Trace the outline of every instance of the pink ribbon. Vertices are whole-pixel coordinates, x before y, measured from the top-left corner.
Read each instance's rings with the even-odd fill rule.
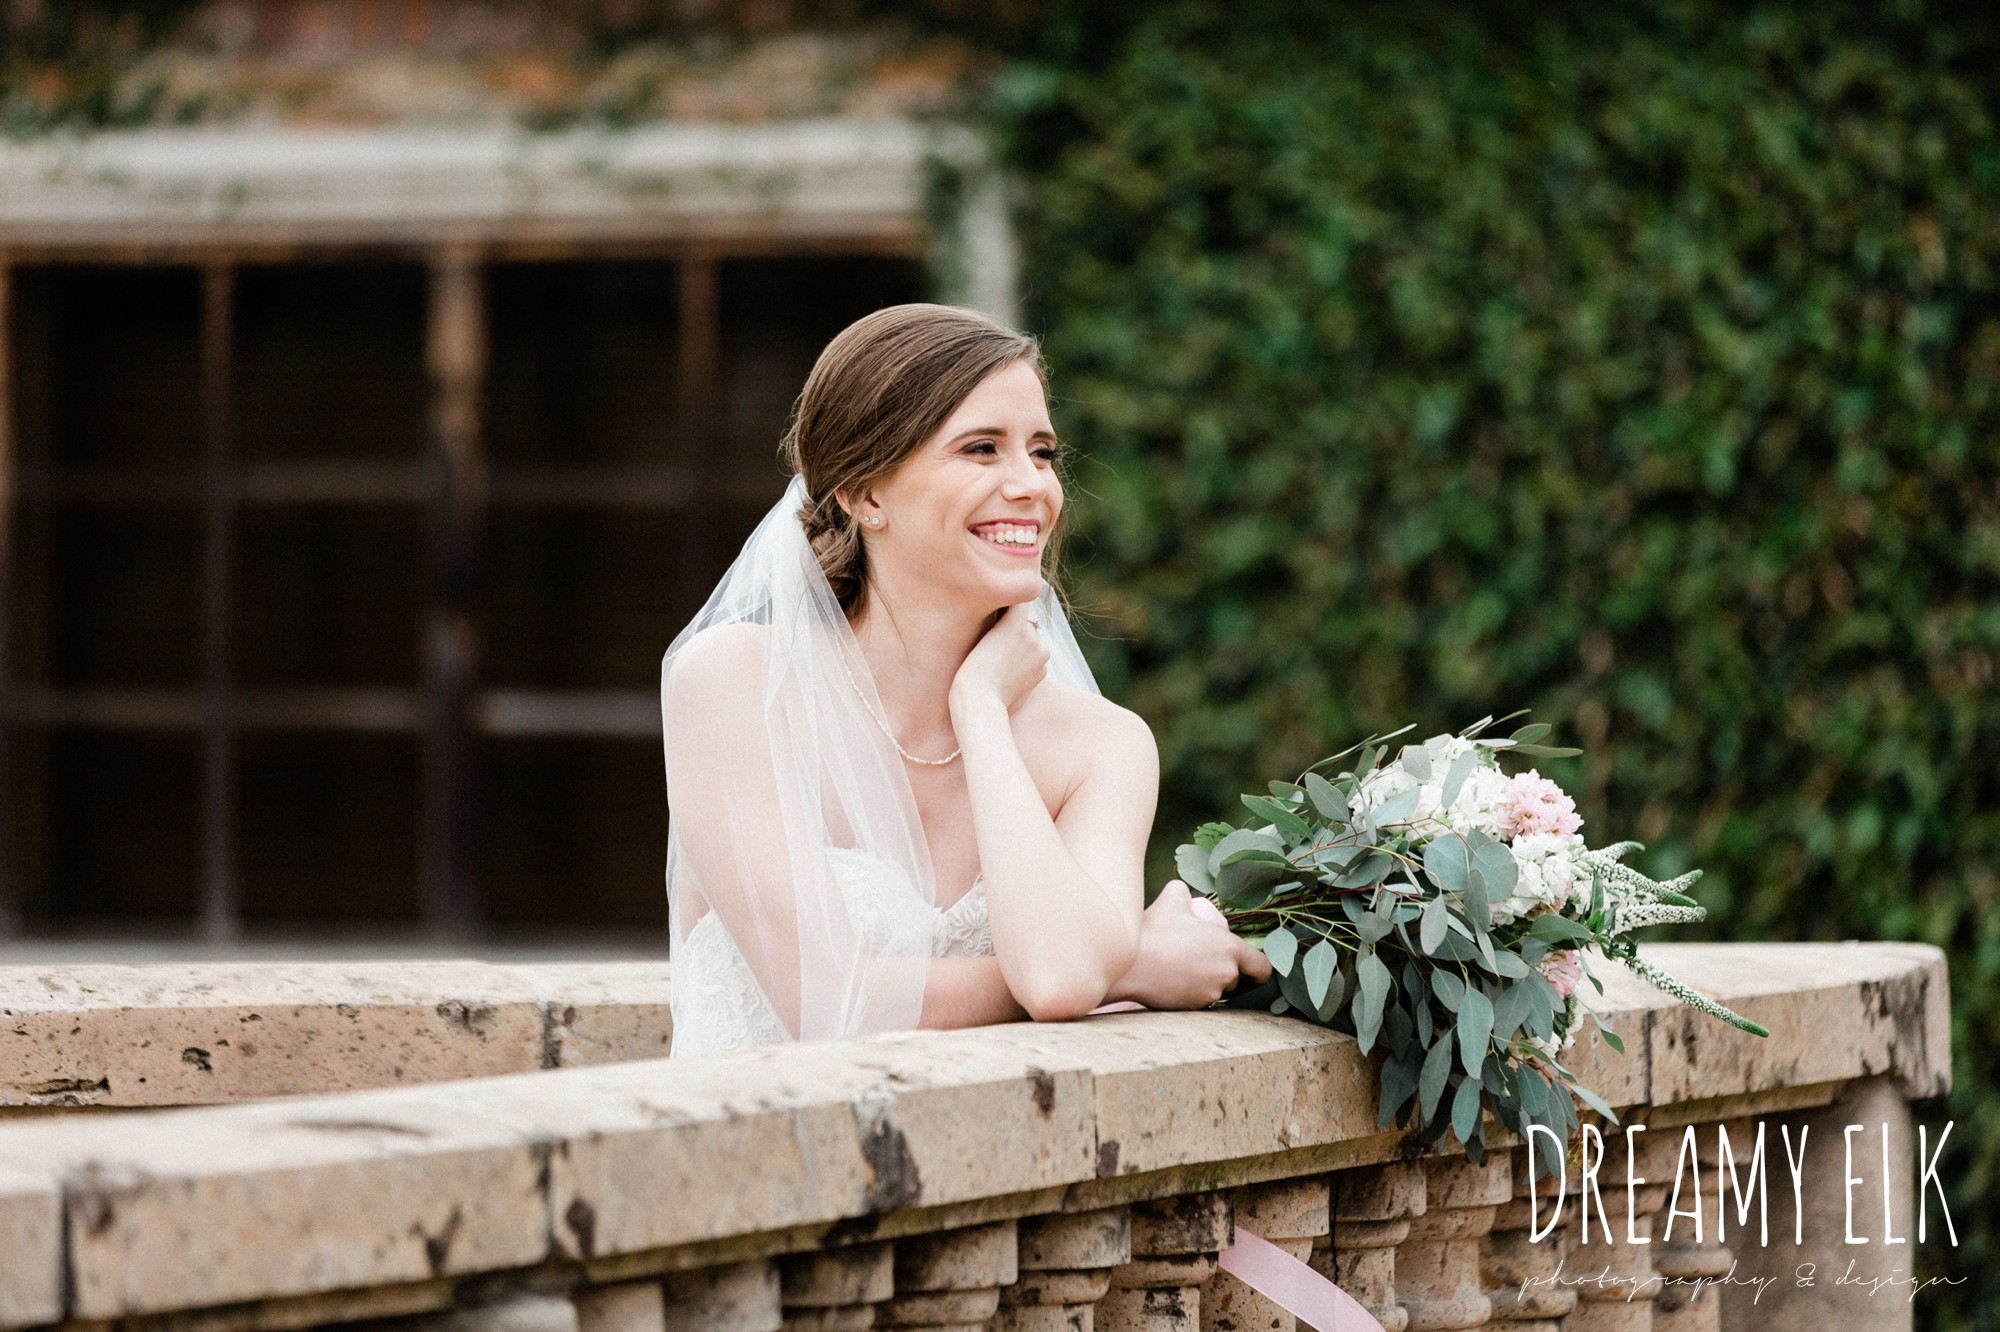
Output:
[[[1219,1253],[1218,1267],[1291,1314],[1315,1332],[1385,1332],[1381,1323],[1360,1303],[1321,1274],[1272,1243],[1239,1225],[1235,1229],[1235,1245]]]

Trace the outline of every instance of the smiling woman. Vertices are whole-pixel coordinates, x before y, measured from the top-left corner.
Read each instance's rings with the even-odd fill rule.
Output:
[[[1060,535],[1064,490],[1035,341],[965,309],[910,304],[877,311],[836,336],[807,378],[783,446],[795,479],[663,664],[676,1055],[892,1029],[1080,1016],[1110,999],[1181,1008],[1212,1003],[1245,972],[1264,974],[1263,957],[1195,916],[1179,888],[1144,909],[1143,856],[1157,793],[1158,754],[1143,720],[1100,697],[1043,571]]]

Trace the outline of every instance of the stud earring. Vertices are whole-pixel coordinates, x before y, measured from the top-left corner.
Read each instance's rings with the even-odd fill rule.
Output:
[[[879,526],[881,520],[879,517],[870,515],[863,520],[871,526]]]

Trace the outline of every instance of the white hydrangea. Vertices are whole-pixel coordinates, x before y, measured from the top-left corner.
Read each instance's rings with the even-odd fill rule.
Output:
[[[1359,803],[1369,810],[1414,788],[1421,792],[1409,819],[1414,833],[1425,838],[1448,831],[1460,833],[1477,830],[1494,837],[1499,837],[1499,806],[1506,793],[1507,779],[1498,769],[1490,749],[1455,735],[1437,735],[1422,743],[1430,764],[1430,778],[1421,782],[1404,767],[1400,759],[1377,770],[1362,784]],[[1478,750],[1478,763],[1467,775],[1449,808],[1442,806],[1443,788],[1452,766],[1463,753]]]
[[[1558,910],[1571,903],[1586,904],[1591,872],[1583,857],[1586,847],[1582,835],[1529,834],[1516,838],[1509,846],[1516,864],[1517,880],[1513,895],[1494,904],[1493,917],[1497,924],[1513,921],[1541,904]]]

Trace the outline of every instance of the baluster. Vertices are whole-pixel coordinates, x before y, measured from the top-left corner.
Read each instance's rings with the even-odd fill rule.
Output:
[[[1408,1332],[1443,1332],[1487,1326],[1493,1307],[1482,1287],[1481,1248],[1499,1207],[1512,1199],[1512,1165],[1507,1154],[1496,1152],[1477,1165],[1460,1158],[1433,1158],[1425,1162],[1426,1202],[1425,1212],[1411,1221],[1409,1235],[1397,1251],[1395,1273],[1398,1297],[1408,1315]]]
[[[1001,1306],[993,1325],[997,1332],[1093,1332],[1095,1307],[1108,1291],[1112,1269],[1130,1261],[1132,1255],[1130,1213],[1122,1207],[1097,1211],[1023,1219],[1018,1226],[1018,1281],[1000,1292]]]
[[[766,1259],[720,1267],[673,1273],[662,1278],[664,1332],[779,1332],[781,1325],[779,1281],[776,1266]]]
[[[1215,1275],[1216,1254],[1233,1241],[1232,1212],[1227,1196],[1198,1193],[1135,1206],[1131,1215],[1131,1261],[1112,1270],[1111,1289],[1098,1305],[1096,1323],[1101,1332],[1199,1332],[1201,1287]]]
[[[1569,1200],[1578,1213],[1569,1222],[1570,1238],[1565,1270],[1570,1279],[1579,1282],[1577,1304],[1565,1321],[1565,1332],[1653,1332],[1653,1300],[1661,1291],[1653,1263],[1654,1243],[1628,1243],[1628,1230],[1650,1239],[1653,1217],[1665,1204],[1666,1190],[1645,1167],[1648,1143],[1642,1139],[1640,1176],[1649,1182],[1633,1190],[1627,1190],[1627,1158],[1624,1134],[1615,1128],[1606,1135],[1604,1162],[1599,1176],[1605,1216],[1609,1218],[1611,1234],[1606,1236],[1596,1209],[1592,1208],[1589,1241],[1584,1240],[1581,1212],[1582,1196]],[[1626,1208],[1630,1192],[1630,1217]]]
[[[1387,1332],[1404,1332],[1409,1317],[1396,1299],[1396,1248],[1408,1237],[1411,1221],[1426,1211],[1425,1178],[1420,1164],[1397,1162],[1340,1172],[1332,1177],[1332,1232],[1327,1246],[1316,1248],[1311,1264],[1367,1308]]]
[[[785,1332],[857,1332],[875,1326],[877,1305],[894,1295],[894,1254],[892,1244],[876,1243],[787,1256],[778,1260]]]
[[[1538,1185],[1538,1200],[1531,1204],[1526,1148],[1516,1148],[1513,1155],[1514,1197],[1498,1209],[1483,1252],[1485,1286],[1493,1307],[1492,1322],[1510,1332],[1561,1332],[1563,1320],[1577,1303],[1576,1290],[1558,1283],[1566,1242],[1568,1210],[1558,1186],[1559,1175],[1545,1176]],[[1546,1228],[1555,1208],[1564,1207],[1563,1220],[1538,1242],[1531,1240],[1533,1220],[1538,1217]],[[1537,1144],[1540,1164],[1549,1165],[1547,1139]]]
[[[1730,1272],[1735,1257],[1717,1237],[1719,1197],[1710,1198],[1701,1180],[1701,1160],[1707,1162],[1711,1180],[1717,1167],[1715,1124],[1697,1126],[1697,1141],[1701,1159],[1690,1163],[1681,1194],[1681,1215],[1672,1218],[1672,1239],[1663,1238],[1669,1220],[1664,1203],[1654,1218],[1653,1267],[1664,1280],[1653,1307],[1652,1332],[1720,1332],[1721,1302],[1719,1289],[1701,1284],[1703,1279],[1718,1279]],[[1657,1129],[1648,1134],[1648,1178],[1657,1178],[1671,1201],[1672,1184],[1684,1131]],[[1729,1124],[1733,1145],[1746,1146],[1755,1139],[1755,1121],[1734,1121]],[[1702,1238],[1697,1240],[1687,1211],[1690,1203],[1699,1206],[1702,1214]]]
[[[1017,1280],[1017,1235],[1014,1221],[1005,1222],[899,1240],[894,1247],[894,1297],[877,1307],[875,1325],[941,1332],[972,1332],[985,1329],[998,1310],[1000,1290]]]
[[[1327,1177],[1321,1176],[1246,1187],[1235,1191],[1232,1201],[1236,1226],[1252,1231],[1302,1261],[1309,1261],[1316,1241],[1330,1232],[1330,1192]],[[1201,1300],[1201,1324],[1205,1332],[1295,1332],[1296,1321],[1291,1314],[1224,1271],[1216,1273]]]
[[[660,1283],[648,1281],[578,1289],[570,1296],[576,1312],[578,1332],[662,1332],[665,1326],[664,1295]]]

